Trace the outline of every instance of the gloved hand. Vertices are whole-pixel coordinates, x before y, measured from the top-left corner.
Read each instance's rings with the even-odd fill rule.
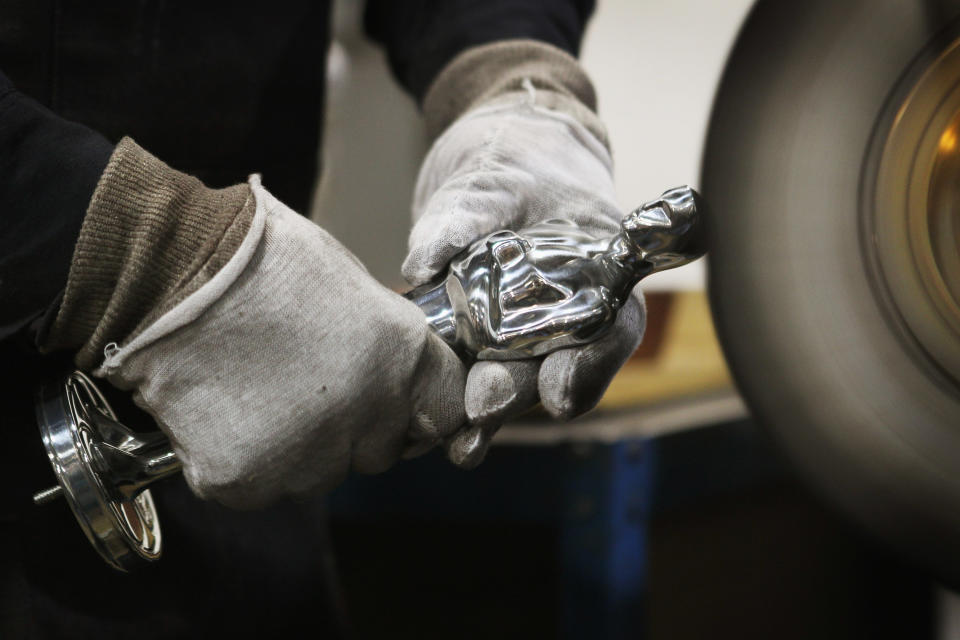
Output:
[[[183,463],[185,477],[195,493],[237,507],[257,507],[285,494],[333,488],[351,469],[367,473],[382,472],[402,456],[420,454],[463,424],[464,368],[455,354],[429,330],[418,307],[378,284],[343,246],[314,224],[291,211],[252,179],[245,202],[206,188],[169,169],[127,140],[118,146],[85,220],[56,333],[65,331],[83,288],[91,289],[89,270],[77,265],[95,257],[95,239],[103,240],[112,222],[103,214],[121,194],[130,195],[131,178],[147,196],[145,209],[155,224],[180,224],[198,210],[241,205],[229,218],[250,216],[244,232],[236,233],[235,222],[203,243],[221,247],[201,266],[178,275],[170,290],[157,297],[137,328],[125,337],[115,324],[101,322],[94,335],[116,335],[118,340],[105,345],[106,358],[95,371],[116,386],[134,391],[134,400],[153,415]],[[118,277],[139,279],[142,285],[156,284],[154,278],[129,260],[119,268]],[[174,192],[172,209],[156,206],[156,193]],[[153,248],[154,241],[146,248],[127,242],[119,247],[130,255]],[[127,209],[135,227],[143,224],[136,210]],[[157,187],[157,176],[176,175]],[[204,281],[197,287],[189,283],[198,276]],[[176,239],[176,229],[163,236]],[[115,305],[122,311],[136,305]]]
[[[519,91],[508,91],[481,101],[456,119],[434,143],[421,168],[413,201],[414,224],[402,273],[415,286],[426,282],[445,269],[451,258],[478,239],[500,229],[518,230],[554,217],[575,221],[581,228],[608,237],[616,232],[622,215],[617,206],[611,172],[613,167],[603,131],[594,114],[573,96],[537,87],[529,77],[519,78]],[[596,342],[581,347],[561,350],[536,360],[476,362],[469,370],[466,386],[466,413],[471,425],[448,442],[448,454],[454,462],[468,467],[479,463],[485,452],[485,444],[501,423],[540,401],[555,418],[569,419],[594,407],[617,371],[638,346],[646,324],[642,294],[638,287],[623,308],[612,330]],[[463,94],[455,74],[471,72],[473,77],[499,65],[496,58],[504,56],[502,45],[493,45],[467,54],[443,73],[427,102],[444,102],[435,93]],[[574,76],[573,60],[561,52],[545,51],[545,45],[534,45],[533,53],[543,55],[546,76],[555,62],[566,64],[565,74]],[[517,45],[507,45],[507,53],[517,58]],[[582,86],[586,78],[576,78]]]

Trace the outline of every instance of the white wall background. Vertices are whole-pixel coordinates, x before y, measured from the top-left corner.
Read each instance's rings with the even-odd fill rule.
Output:
[[[585,38],[581,60],[597,87],[600,114],[608,128],[613,145],[619,201],[625,211],[675,185],[686,183],[696,185],[699,176],[700,156],[712,100],[726,56],[753,0],[601,0]],[[418,166],[426,147],[422,126],[412,101],[398,89],[390,79],[383,54],[364,39],[360,26],[361,0],[338,0],[335,6],[335,44],[330,56],[329,93],[325,127],[324,176],[316,195],[312,217],[355,252],[377,278],[392,287],[404,288],[398,269],[404,255],[411,193]],[[703,263],[652,276],[646,283],[649,289],[696,289],[704,287]]]

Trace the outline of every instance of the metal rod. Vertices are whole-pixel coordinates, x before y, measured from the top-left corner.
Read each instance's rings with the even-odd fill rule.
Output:
[[[33,495],[33,501],[35,505],[40,506],[53,502],[62,496],[63,492],[61,485],[57,485],[40,491]]]

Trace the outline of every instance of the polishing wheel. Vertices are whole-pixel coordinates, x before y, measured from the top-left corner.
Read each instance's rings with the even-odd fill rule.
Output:
[[[960,2],[889,0],[760,1],[749,15],[726,68],[713,111],[703,165],[702,190],[711,207],[710,293],[717,327],[737,383],[753,411],[825,497],[868,531],[947,583],[960,587]]]

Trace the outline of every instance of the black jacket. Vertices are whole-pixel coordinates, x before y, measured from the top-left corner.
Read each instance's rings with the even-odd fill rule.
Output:
[[[264,174],[276,196],[298,211],[306,211],[316,175],[330,17],[328,3],[311,0],[282,0],[265,3],[140,1],[136,2],[7,0],[0,24],[0,171],[5,178],[0,185],[0,341],[19,330],[49,308],[64,285],[70,257],[89,198],[117,140],[126,134],[174,168],[196,175],[213,188],[235,184],[254,171]],[[580,0],[370,0],[365,13],[366,32],[385,46],[394,75],[418,102],[437,73],[455,55],[469,46],[510,38],[534,38],[576,53],[592,1]]]

